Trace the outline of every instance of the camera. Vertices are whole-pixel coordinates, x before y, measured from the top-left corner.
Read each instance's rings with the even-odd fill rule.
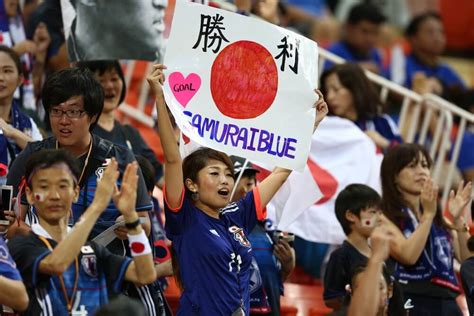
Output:
[[[9,225],[9,221],[7,220],[5,216],[4,211],[8,211],[12,210],[12,206],[13,188],[12,186],[5,185],[1,185],[0,188],[0,225]]]
[[[295,235],[291,233],[285,232],[279,230],[275,230],[272,235],[272,239],[274,244],[279,244],[277,243],[281,240],[284,240],[288,242],[291,247],[293,246],[293,243],[295,239]]]

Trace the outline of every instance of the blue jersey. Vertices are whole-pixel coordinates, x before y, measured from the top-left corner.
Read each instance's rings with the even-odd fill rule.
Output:
[[[166,222],[165,226],[168,238],[172,240],[179,262],[184,291],[180,299],[178,315],[223,315],[228,316],[242,306],[247,314],[249,310],[249,271],[252,258],[252,249],[247,237],[259,220],[263,220],[265,216],[260,204],[258,189],[256,188],[237,203],[231,203],[221,211],[221,215],[219,219],[211,217],[193,205],[188,197],[183,194],[181,205],[176,209],[171,209],[165,199]]]
[[[372,130],[377,132],[389,141],[391,146],[398,144],[403,143],[403,141],[399,132],[398,128],[396,124],[389,115],[385,114],[381,115],[377,115],[370,119],[366,120],[358,120],[354,122],[362,131]]]
[[[20,236],[12,239],[8,245],[14,259],[17,263],[27,289],[30,301],[30,305],[24,315],[45,315],[64,316],[69,315],[67,308],[67,302],[62,290],[61,283],[58,277],[39,273],[39,263],[51,252],[42,240],[36,234],[32,233],[26,236]],[[104,247],[93,242],[83,247],[77,259],[79,269],[77,290],[72,305],[76,311],[86,310],[90,316],[102,305],[106,304],[110,294],[118,293],[127,268],[131,262],[130,258],[114,255]],[[69,299],[71,299],[75,281],[76,271],[74,261],[63,274],[64,283],[68,293]],[[54,240],[47,238],[53,249],[57,244]]]
[[[9,253],[7,246],[3,238],[4,237],[0,237],[0,276],[13,280],[20,281],[22,280],[19,272],[16,265],[11,256]]]
[[[93,144],[90,157],[84,171],[84,178],[79,185],[81,190],[78,201],[74,203],[72,207],[74,224],[91,204],[94,197],[98,181],[104,172],[106,160],[114,157],[117,161],[122,176],[127,164],[134,161],[135,159],[131,151],[127,148],[116,145],[96,135],[92,134],[92,140]],[[53,136],[42,141],[30,143],[26,147],[21,154],[17,156],[12,165],[11,171],[8,175],[7,183],[10,184],[17,190],[24,174],[27,160],[32,153],[43,149],[49,149],[56,148],[56,140]],[[112,201],[101,215],[93,229],[90,237],[92,238],[114,224],[116,219],[120,214]],[[151,200],[148,195],[145,183],[140,168],[138,171],[139,176],[137,193],[136,212],[152,210]],[[85,160],[86,156],[78,157],[81,168],[84,168]],[[37,223],[35,216],[32,216],[27,223],[30,224]],[[117,185],[120,186],[121,178],[117,181]],[[26,199],[22,203],[27,204]]]
[[[335,43],[328,48],[328,51],[344,59],[348,62],[358,63],[359,62],[372,62],[377,65],[380,70],[380,74],[385,77],[388,77],[388,70],[383,66],[381,54],[376,48],[372,48],[367,55],[360,55],[345,42],[341,41]],[[323,68],[326,70],[334,64],[330,61],[326,61]]]
[[[254,274],[251,278],[250,286],[251,296],[251,312],[255,311],[255,314],[265,310],[266,303],[262,296],[262,292],[266,294],[272,316],[280,315],[280,297],[283,293],[283,284],[281,276],[281,264],[274,254],[273,241],[270,235],[274,232],[265,228],[270,223],[259,223],[252,231],[249,238],[253,248],[253,254],[258,266],[258,270],[253,270]],[[263,312],[258,313],[262,314]]]
[[[445,64],[440,63],[435,66],[429,66],[422,63],[412,54],[412,55],[407,56],[405,63],[405,79],[404,86],[411,88],[412,86],[412,79],[415,73],[420,72],[424,73],[428,77],[433,77],[439,80],[443,85],[447,87],[451,87],[456,86],[465,89],[465,85],[460,77],[452,68]]]

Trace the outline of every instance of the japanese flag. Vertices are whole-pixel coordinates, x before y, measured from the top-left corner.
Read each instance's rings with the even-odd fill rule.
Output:
[[[289,180],[278,192],[268,207],[269,217],[276,222],[278,229],[289,231],[309,241],[337,244],[341,243],[345,238],[343,231],[335,215],[334,207],[337,194],[348,185],[354,183],[361,183],[370,186],[380,193],[380,167],[383,156],[376,151],[376,147],[370,138],[349,120],[336,117],[327,117],[322,122],[313,136],[310,155],[305,171],[301,174],[293,172]]]

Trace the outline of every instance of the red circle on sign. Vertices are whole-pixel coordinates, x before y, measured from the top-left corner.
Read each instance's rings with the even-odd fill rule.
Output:
[[[145,248],[145,245],[142,243],[137,242],[133,242],[130,247],[133,252],[138,254],[143,252]]]
[[[272,104],[276,96],[278,85],[278,72],[273,57],[267,49],[261,45],[257,43],[249,41],[237,41],[225,47],[217,56],[212,66],[211,73],[211,91],[212,97],[217,107],[222,114],[229,117],[237,119],[247,119],[257,117],[265,112]]]

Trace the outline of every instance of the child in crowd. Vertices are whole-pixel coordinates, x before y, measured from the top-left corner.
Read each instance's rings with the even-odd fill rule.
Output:
[[[331,255],[327,267],[324,278],[324,299],[327,306],[337,310],[349,303],[349,296],[347,292],[346,287],[351,281],[354,275],[354,269],[358,266],[366,264],[371,252],[371,250],[368,239],[379,221],[379,217],[381,213],[380,206],[381,198],[377,192],[368,186],[361,184],[351,184],[341,191],[337,197],[335,204],[335,210],[336,216],[344,231],[347,237],[340,248],[336,249]]]

